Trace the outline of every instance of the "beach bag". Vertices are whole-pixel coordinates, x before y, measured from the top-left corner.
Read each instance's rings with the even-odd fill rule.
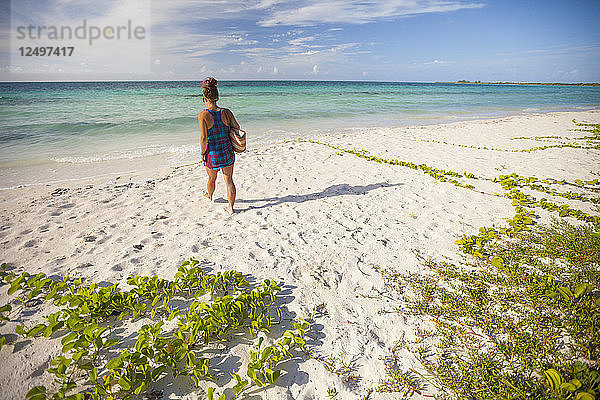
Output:
[[[243,153],[246,149],[246,132],[240,129],[230,128],[229,131],[229,136],[235,153]],[[242,133],[240,136],[238,132]]]

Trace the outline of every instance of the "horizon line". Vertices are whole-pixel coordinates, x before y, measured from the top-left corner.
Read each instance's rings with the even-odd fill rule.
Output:
[[[249,82],[253,81],[264,82],[283,82],[287,81],[304,82],[361,82],[384,83],[410,83],[451,84],[514,84],[534,84],[577,85],[600,85],[600,82],[539,82],[517,81],[467,81],[463,80],[453,81],[413,81],[391,80],[369,80],[349,79],[327,80],[301,79],[222,79],[218,82]],[[89,80],[85,79],[83,80],[0,80],[0,83],[81,83],[104,82],[202,82],[203,79],[107,79]]]

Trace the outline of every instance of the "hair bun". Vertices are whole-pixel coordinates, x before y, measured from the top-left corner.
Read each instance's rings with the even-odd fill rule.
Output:
[[[217,87],[218,81],[213,77],[208,77],[204,79],[203,84],[204,85],[210,87]]]
[[[216,101],[219,99],[219,95],[217,85],[217,80],[212,77],[208,77],[203,80],[202,85],[202,92],[205,99],[212,101]]]

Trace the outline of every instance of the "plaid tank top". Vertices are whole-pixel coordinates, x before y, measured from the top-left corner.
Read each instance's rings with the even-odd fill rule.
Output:
[[[208,141],[208,151],[205,166],[211,169],[216,170],[226,167],[233,164],[235,160],[235,156],[229,135],[229,127],[222,122],[221,115],[222,109],[218,111],[213,111],[206,109],[211,115],[213,120],[213,126],[207,131]]]

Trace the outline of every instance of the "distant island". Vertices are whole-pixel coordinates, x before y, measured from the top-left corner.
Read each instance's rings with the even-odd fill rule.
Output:
[[[447,82],[449,83],[466,84],[470,84],[501,85],[538,85],[559,86],[600,86],[600,83],[547,83],[525,82],[488,82],[476,81],[461,80],[454,82]]]

